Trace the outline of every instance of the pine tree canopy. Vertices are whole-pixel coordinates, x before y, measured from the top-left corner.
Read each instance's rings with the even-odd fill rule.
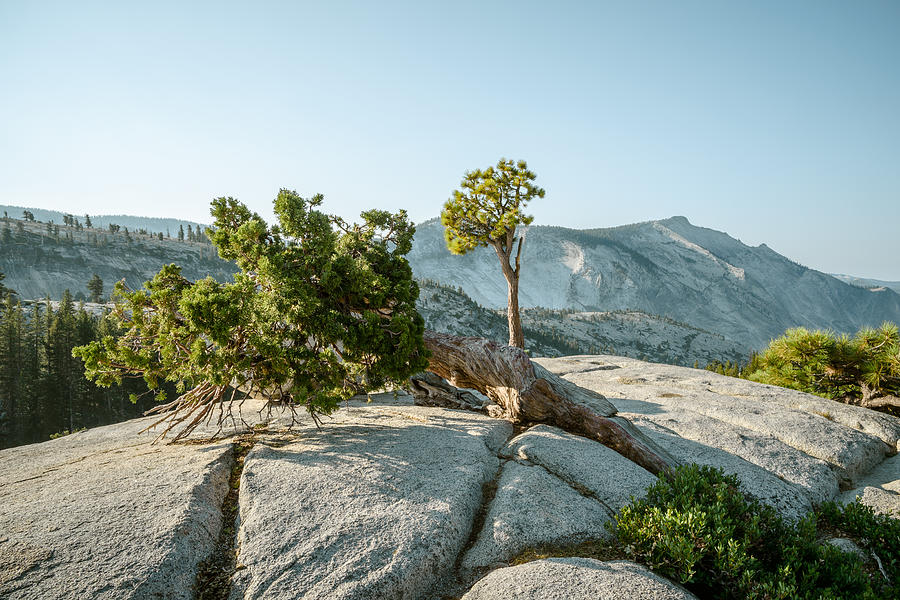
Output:
[[[791,328],[782,336],[774,340],[757,358],[754,372],[749,376],[750,380],[796,389],[834,399],[847,401],[882,410],[900,412],[900,405],[892,401],[876,402],[877,398],[894,398],[900,395],[900,331],[895,324],[887,322],[876,328],[864,327],[853,336],[837,335],[829,331],[810,331],[803,328]]]
[[[454,190],[450,199],[445,203],[441,216],[448,247],[454,254],[463,254],[475,248],[498,242],[510,251],[512,239],[507,243],[508,234],[515,231],[517,225],[529,225],[534,218],[523,213],[527,203],[535,197],[544,198],[545,191],[532,183],[536,175],[528,170],[526,161],[499,160],[496,166],[466,172],[458,190]]]
[[[234,198],[218,198],[212,202],[213,228],[207,233],[222,258],[235,261],[241,270],[231,283],[219,283],[209,278],[190,283],[175,264],[166,266],[140,290],[128,290],[121,281],[115,287],[116,307],[112,315],[126,332],[119,338],[108,337],[73,351],[85,361],[87,377],[104,386],[131,376],[142,376],[152,390],[163,381],[174,382],[181,395],[158,410],[176,409],[162,434],[185,422],[175,439],[183,437],[209,414],[211,408],[239,390],[290,406],[303,405],[314,420],[336,409],[340,400],[391,383],[399,384],[429,364],[423,340],[424,322],[414,306],[419,292],[405,257],[410,250],[414,229],[403,210],[396,214],[378,210],[363,212],[361,224],[352,224],[318,210],[322,196],[305,199],[290,190],[280,190],[274,208],[280,224],[271,226]]]

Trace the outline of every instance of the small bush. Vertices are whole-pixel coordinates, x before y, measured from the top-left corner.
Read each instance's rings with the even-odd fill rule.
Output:
[[[896,583],[900,582],[900,520],[874,513],[871,507],[864,505],[858,501],[844,506],[829,502],[819,507],[816,512],[819,520],[820,528],[830,528],[839,535],[850,537],[859,545],[878,557],[881,567],[891,582]],[[894,591],[894,597],[900,597],[900,589]]]
[[[810,331],[803,328],[790,329],[774,341],[740,373],[754,381],[796,389],[832,399],[867,405],[869,399],[900,395],[900,331],[895,324],[886,322],[880,328],[863,328],[852,337],[845,335],[838,336],[828,331]],[[891,410],[876,406],[887,412]]]
[[[648,491],[647,496],[623,508],[614,527],[617,540],[631,559],[644,564],[661,575],[680,582],[701,598],[874,598],[897,597],[895,588],[887,587],[880,574],[869,575],[858,558],[821,542],[818,535],[818,517],[814,512],[795,526],[785,523],[772,508],[742,494],[736,477],[706,466],[688,465],[663,475]],[[844,531],[851,527],[873,537],[884,554],[881,559],[897,568],[898,535],[888,528],[889,541],[874,534],[882,522],[856,504],[843,508],[829,505],[823,508],[822,516],[833,529]]]

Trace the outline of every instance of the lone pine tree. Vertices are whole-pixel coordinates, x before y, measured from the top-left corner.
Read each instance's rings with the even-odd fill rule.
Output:
[[[536,197],[543,198],[546,192],[532,183],[537,176],[528,169],[524,159],[517,162],[501,158],[496,166],[466,172],[460,186],[445,204],[441,216],[448,248],[452,253],[462,255],[478,247],[492,246],[499,259],[502,271],[508,285],[508,305],[507,310],[510,346],[524,348],[524,340],[519,312],[518,297],[523,237],[516,237],[517,225],[529,225],[534,218],[522,212],[529,201]]]

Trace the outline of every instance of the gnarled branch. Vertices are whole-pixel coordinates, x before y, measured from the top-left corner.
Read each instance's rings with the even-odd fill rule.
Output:
[[[529,359],[523,350],[476,337],[461,337],[426,330],[424,338],[426,346],[432,354],[428,368],[455,386],[478,390],[502,408],[505,417],[516,423],[540,422],[557,426],[567,431],[599,441],[655,474],[678,465],[678,461],[639,430],[627,419],[616,416],[616,408],[600,394],[580,387],[551,373]]]

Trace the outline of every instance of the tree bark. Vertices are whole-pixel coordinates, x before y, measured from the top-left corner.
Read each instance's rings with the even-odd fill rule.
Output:
[[[617,411],[601,394],[580,387],[553,374],[530,360],[523,350],[480,338],[454,336],[426,330],[424,338],[431,355],[429,369],[455,386],[478,390],[502,408],[503,416],[516,423],[547,423],[573,433],[597,440],[655,474],[678,465],[678,461],[646,436],[625,418],[615,416]]]
[[[514,275],[513,278],[507,280],[508,286],[508,307],[507,311],[509,334],[509,341],[508,345],[517,348],[524,348],[524,340],[518,303],[518,278]]]
[[[511,247],[514,231],[510,230],[507,235],[506,246],[499,241],[494,241],[493,245],[500,261],[502,271],[508,285],[508,302],[507,311],[509,335],[509,346],[520,348],[524,348],[524,339],[521,324],[518,301],[519,269],[522,244],[520,238],[516,260],[516,267],[514,268],[510,265]]]

